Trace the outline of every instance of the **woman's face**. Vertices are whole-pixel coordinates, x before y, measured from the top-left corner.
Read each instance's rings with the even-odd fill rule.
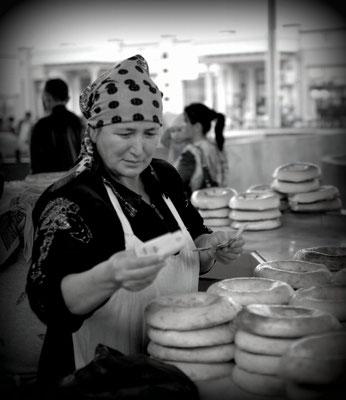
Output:
[[[120,178],[136,178],[149,165],[151,161],[160,138],[161,132],[160,126],[156,123],[142,121],[140,122],[134,122],[118,123],[102,127],[99,132],[98,130],[92,130],[91,139],[96,145],[99,154],[107,168]]]
[[[176,117],[172,123],[170,130],[171,137],[174,141],[179,142],[186,140],[185,129],[185,121],[184,116],[185,115],[181,114]]]

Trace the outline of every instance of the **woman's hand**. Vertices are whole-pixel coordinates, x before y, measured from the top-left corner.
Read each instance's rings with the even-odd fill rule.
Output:
[[[154,256],[138,257],[133,250],[124,250],[116,253],[107,260],[82,273],[71,274],[66,276],[62,279],[61,286],[62,294],[66,305],[70,312],[76,314],[85,314],[94,310],[120,288],[124,288],[131,291],[138,291],[150,285],[154,280],[161,269],[165,264],[163,256]]]
[[[237,238],[228,245],[224,247],[217,249],[204,250],[199,252],[200,256],[200,273],[203,274],[209,271],[213,267],[215,260],[224,264],[229,263],[239,258],[243,250],[243,247],[245,243],[243,238],[240,234]],[[210,234],[204,234],[195,239],[196,248],[214,247],[221,245],[229,241],[233,237],[235,236],[235,233],[230,231],[217,231]]]
[[[243,250],[245,242],[241,234],[239,237],[238,237],[228,245],[220,248],[216,250],[208,250],[207,253],[213,258],[217,261],[223,263],[228,263],[233,261],[239,258]],[[207,242],[206,246],[210,246],[214,247],[225,243],[231,239],[235,234],[234,232],[226,231],[216,231],[209,235],[208,234]]]
[[[109,264],[108,269],[113,281],[115,285],[131,291],[138,291],[150,285],[155,279],[160,270],[165,264],[165,257],[159,256],[152,256],[138,257],[134,250],[125,250],[116,253],[108,260]]]

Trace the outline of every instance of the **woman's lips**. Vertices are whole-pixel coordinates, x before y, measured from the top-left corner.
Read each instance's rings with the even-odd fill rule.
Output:
[[[139,160],[124,160],[125,162],[126,163],[130,165],[135,165],[133,166],[138,165],[139,165],[143,163],[143,161]]]

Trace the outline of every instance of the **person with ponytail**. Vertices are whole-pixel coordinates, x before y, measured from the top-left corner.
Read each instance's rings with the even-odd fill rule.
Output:
[[[201,103],[193,103],[184,108],[185,124],[185,133],[186,137],[191,139],[192,143],[187,145],[178,159],[175,165],[182,178],[187,195],[190,196],[192,192],[206,187],[219,186],[226,186],[228,169],[227,160],[223,152],[224,142],[224,138],[223,134],[225,125],[225,116],[208,107]],[[209,136],[212,126],[212,121],[215,121],[214,130],[215,137],[213,141]]]

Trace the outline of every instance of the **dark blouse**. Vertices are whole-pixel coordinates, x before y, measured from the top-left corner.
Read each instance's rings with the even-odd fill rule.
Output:
[[[153,159],[152,163],[141,175],[152,204],[148,205],[141,197],[115,181],[101,168],[94,172],[84,172],[72,181],[53,192],[46,190],[37,202],[33,214],[35,233],[31,267],[28,274],[27,291],[31,307],[36,314],[48,326],[41,357],[39,375],[46,380],[53,380],[66,375],[74,370],[72,335],[91,314],[80,316],[71,314],[65,306],[60,288],[61,280],[68,274],[86,271],[125,247],[123,231],[120,221],[111,203],[103,183],[103,179],[110,183],[136,236],[143,242],[168,232],[172,232],[180,228],[162,197],[162,193],[171,199],[193,239],[204,233],[211,232],[203,224],[203,220],[184,194],[181,178],[175,169],[168,163],[163,160]]]

